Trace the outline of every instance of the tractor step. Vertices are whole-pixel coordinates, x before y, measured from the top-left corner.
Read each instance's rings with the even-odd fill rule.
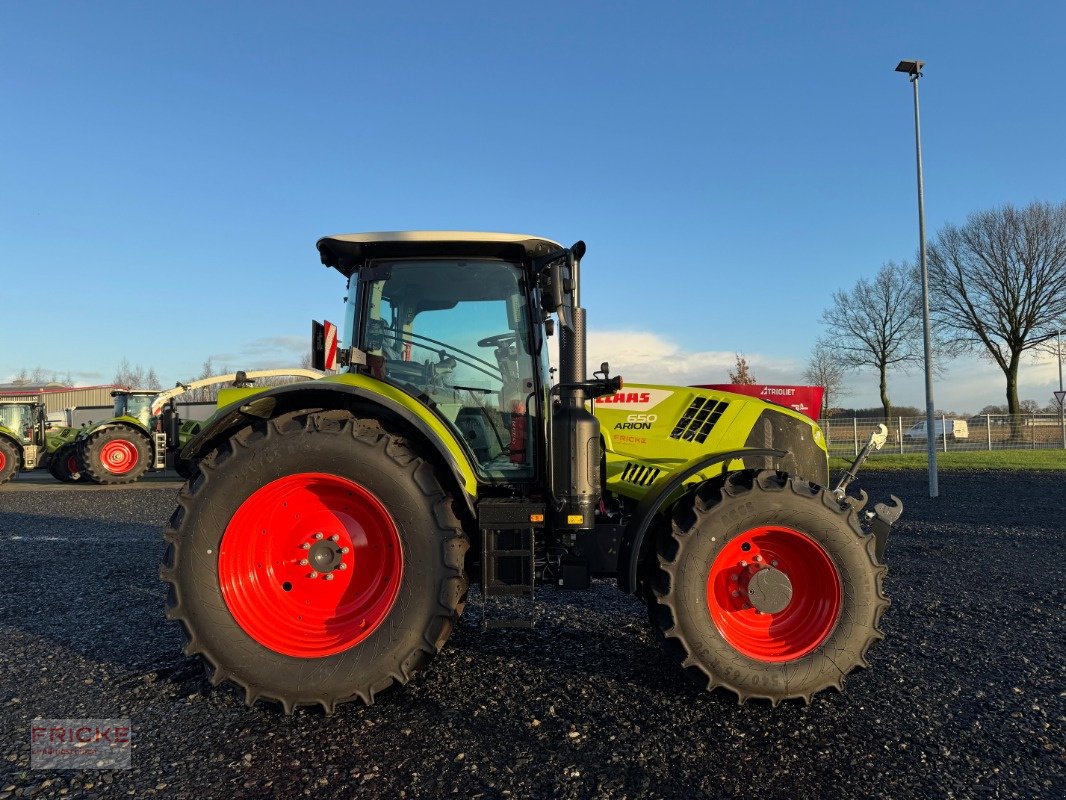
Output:
[[[157,470],[165,469],[166,465],[167,445],[167,434],[164,432],[153,432],[154,452],[154,457],[153,468]]]
[[[484,628],[533,628],[535,623],[536,530],[543,527],[544,505],[512,500],[486,500],[479,504],[479,526],[481,534],[481,564],[482,620]]]

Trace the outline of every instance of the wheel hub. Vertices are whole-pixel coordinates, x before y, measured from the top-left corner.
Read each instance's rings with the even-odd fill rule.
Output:
[[[774,567],[769,566],[754,573],[748,583],[748,594],[751,605],[760,612],[766,614],[775,614],[784,610],[791,602],[793,591],[792,584],[787,575]]]
[[[339,568],[346,568],[342,561],[343,550],[334,540],[324,540],[316,543],[309,548],[307,556],[310,565],[314,571],[323,574],[328,574]]]

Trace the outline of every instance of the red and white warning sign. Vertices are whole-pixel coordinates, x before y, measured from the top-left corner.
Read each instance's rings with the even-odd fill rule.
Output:
[[[825,387],[813,386],[771,385],[754,384],[750,385],[722,384],[712,384],[710,385],[699,385],[695,388],[705,388],[731,392],[759,398],[765,401],[792,409],[804,414],[813,420],[818,422]]]
[[[327,371],[336,369],[337,363],[337,351],[338,347],[337,332],[337,326],[327,320],[324,323],[324,367]]]

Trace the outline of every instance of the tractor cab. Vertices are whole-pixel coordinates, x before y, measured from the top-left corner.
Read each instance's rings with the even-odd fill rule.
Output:
[[[480,478],[490,481],[530,481],[544,472],[536,466],[544,454],[543,432],[549,380],[547,348],[540,309],[537,275],[531,270],[530,251],[546,253],[562,248],[556,243],[530,237],[477,234],[449,243],[446,234],[427,232],[423,243],[434,243],[431,255],[416,234],[406,234],[407,239],[390,241],[381,234],[330,237],[320,244],[324,256],[349,278],[343,344],[359,353],[358,370],[391,384],[431,407],[463,443]]]
[[[113,418],[126,417],[137,420],[145,429],[149,429],[152,415],[151,406],[159,392],[151,390],[116,390],[111,393],[114,400]]]
[[[17,439],[22,444],[34,444],[35,430],[38,425],[41,410],[44,406],[35,401],[22,401],[0,400],[0,429]]]

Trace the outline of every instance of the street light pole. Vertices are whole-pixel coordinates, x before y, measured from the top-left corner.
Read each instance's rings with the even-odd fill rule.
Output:
[[[1063,394],[1063,358],[1061,336],[1062,330],[1056,331],[1056,349],[1058,360],[1059,391],[1056,396],[1059,398],[1060,412],[1060,428],[1064,450],[1066,450],[1066,395]]]
[[[933,366],[932,361],[931,327],[929,306],[928,271],[925,230],[924,207],[924,191],[920,131],[920,119],[918,89],[918,80],[922,75],[922,69],[924,62],[916,60],[906,61],[897,64],[896,71],[908,74],[913,88],[916,148],[918,207],[923,316],[925,384],[926,400],[926,423],[929,481],[929,497],[934,498],[939,496],[935,427],[935,410],[932,377]]]

